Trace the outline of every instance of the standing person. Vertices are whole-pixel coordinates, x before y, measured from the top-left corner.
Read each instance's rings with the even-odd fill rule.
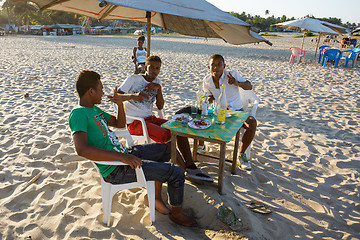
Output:
[[[178,224],[186,226],[195,226],[196,223],[194,219],[183,214],[182,209],[184,186],[184,174],[181,168],[172,164],[167,163],[170,159],[170,152],[167,145],[159,143],[144,145],[139,145],[127,148],[119,142],[116,136],[109,130],[108,126],[120,128],[125,127],[126,121],[123,104],[127,97],[117,95],[117,91],[116,87],[113,96],[108,96],[109,100],[118,105],[118,112],[116,117],[110,115],[95,105],[100,104],[103,94],[103,86],[100,80],[100,75],[95,72],[86,70],[81,72],[75,82],[76,87],[79,97],[79,104],[71,112],[69,118],[69,123],[71,130],[76,151],[78,155],[94,161],[120,161],[127,164],[126,166],[108,165],[97,164],[104,180],[113,184],[118,184],[132,182],[136,181],[135,168],[142,166],[147,181],[159,181],[155,183],[155,209],[161,213],[166,214],[171,213],[170,219]],[[161,182],[168,182],[168,189],[169,201],[172,206],[171,210],[165,205],[161,197]]]
[[[124,103],[126,113],[133,116],[144,118],[150,138],[156,142],[169,143],[171,136],[170,131],[160,126],[168,120],[157,118],[152,112],[154,101],[158,109],[163,109],[164,104],[164,100],[162,92],[162,86],[160,80],[157,78],[160,72],[161,64],[161,59],[157,56],[151,56],[147,58],[145,65],[145,73],[128,77],[119,88],[118,94],[131,98]],[[177,139],[178,146],[181,153],[177,152],[177,162],[186,172],[186,176],[191,179],[213,182],[213,179],[209,176],[205,174],[195,165],[193,161],[189,143],[187,138],[178,136]],[[141,121],[136,120],[127,126],[129,131],[132,135],[143,135]]]
[[[203,80],[203,90],[209,94],[209,101],[211,104],[214,100],[218,100],[221,91],[220,86],[224,84],[226,85],[225,91],[226,91],[228,110],[241,111],[243,107],[240,95],[239,88],[246,90],[252,90],[252,85],[249,81],[244,79],[238,72],[234,70],[230,71],[225,70],[226,65],[223,56],[218,54],[214,54],[209,58],[208,65],[210,72]],[[255,135],[257,124],[256,120],[253,116],[249,116],[244,123],[246,130],[242,138],[239,150],[240,155],[238,161],[238,163],[242,169],[247,170],[251,170],[251,165],[246,156],[245,151],[250,145]]]
[[[132,58],[135,65],[135,70],[134,74],[144,73],[144,66],[146,61],[147,49],[143,47],[144,41],[145,43],[145,37],[143,36],[141,36],[137,38],[137,47],[134,47],[133,50],[133,54]]]

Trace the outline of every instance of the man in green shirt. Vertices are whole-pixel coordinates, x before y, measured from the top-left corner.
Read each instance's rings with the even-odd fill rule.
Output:
[[[97,164],[101,174],[105,181],[114,184],[126,183],[136,181],[135,168],[142,166],[145,176],[148,181],[156,181],[155,188],[155,207],[158,212],[165,214],[170,214],[170,219],[176,223],[185,226],[195,226],[196,223],[194,219],[183,214],[182,208],[184,188],[184,173],[181,168],[168,162],[170,159],[170,151],[167,145],[162,143],[157,143],[145,145],[139,145],[127,148],[119,142],[117,138],[108,127],[109,126],[120,128],[124,128],[126,123],[124,110],[123,101],[128,100],[125,96],[118,96],[116,88],[113,96],[108,96],[109,100],[118,105],[118,112],[116,117],[109,115],[94,104],[100,104],[104,94],[103,90],[103,86],[100,80],[100,75],[92,71],[85,70],[80,73],[75,83],[80,100],[78,105],[72,111],[69,117],[69,124],[71,129],[76,152],[81,156],[94,161],[111,161],[118,160],[128,165],[124,166],[118,166]],[[165,205],[161,197],[161,183],[167,182],[169,199],[171,206],[171,210]]]

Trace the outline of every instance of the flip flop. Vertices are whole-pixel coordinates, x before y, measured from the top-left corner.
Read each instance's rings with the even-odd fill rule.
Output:
[[[268,214],[272,212],[270,209],[261,202],[257,201],[254,201],[250,203],[248,207],[253,211],[257,213],[264,214]]]
[[[228,225],[232,230],[237,231],[235,230],[240,230],[243,226],[242,222],[240,221],[239,220],[231,210],[223,205],[221,205],[218,209],[217,213],[217,217],[224,223]]]

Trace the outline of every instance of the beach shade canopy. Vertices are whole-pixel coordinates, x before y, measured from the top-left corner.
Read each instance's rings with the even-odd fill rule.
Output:
[[[314,32],[320,33],[319,34],[319,36],[316,49],[315,56],[316,56],[317,49],[318,47],[321,34],[332,35],[337,35],[342,34],[349,33],[349,30],[347,28],[334,24],[323,21],[317,19],[306,17],[308,18],[298,19],[276,24],[273,25],[275,26],[295,30],[299,30],[304,31],[303,39],[301,49],[303,49],[305,35],[305,31]]]
[[[185,35],[209,38],[221,38],[226,42],[237,45],[251,43],[265,42],[271,46],[270,42],[255,32],[251,30],[251,26],[247,23],[221,10],[204,0],[128,0],[111,0],[107,1],[91,0],[31,0],[35,3],[42,9],[57,10],[71,12],[94,18],[100,21],[108,19],[116,20],[117,19],[146,22],[149,30],[151,24],[157,25],[165,29]],[[150,50],[150,31],[148,31],[148,50]]]

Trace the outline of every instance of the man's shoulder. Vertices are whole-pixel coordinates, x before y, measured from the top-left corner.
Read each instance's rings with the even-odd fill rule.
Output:
[[[208,82],[212,80],[212,78],[211,74],[206,75],[203,79],[203,82]]]

